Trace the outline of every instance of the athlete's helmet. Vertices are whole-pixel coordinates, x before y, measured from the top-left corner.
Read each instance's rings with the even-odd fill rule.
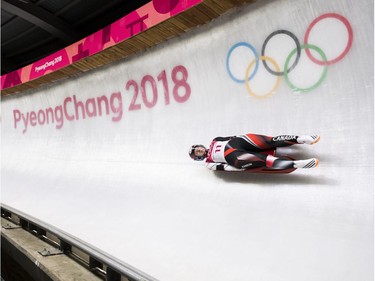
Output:
[[[196,156],[195,153],[195,148],[199,147],[203,147],[206,151],[206,148],[205,147],[206,146],[198,144],[200,145],[192,145],[190,149],[189,150],[189,155],[192,159],[196,161],[200,161],[204,160],[207,156],[207,153],[206,153],[202,156]]]

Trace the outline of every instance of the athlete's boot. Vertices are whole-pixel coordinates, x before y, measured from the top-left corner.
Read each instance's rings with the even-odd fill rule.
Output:
[[[316,143],[320,140],[320,136],[318,135],[302,135],[297,137],[297,142],[300,144],[309,144],[311,145]]]
[[[294,168],[313,168],[318,166],[319,160],[315,158],[310,158],[312,159],[300,160],[295,160],[294,163]]]

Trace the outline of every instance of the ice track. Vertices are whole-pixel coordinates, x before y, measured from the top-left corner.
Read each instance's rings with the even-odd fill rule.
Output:
[[[242,7],[208,24],[123,62],[24,95],[5,98],[2,102],[2,141],[1,202],[60,229],[143,271],[159,280],[168,281],[212,280],[265,281],[371,281],[374,277],[373,216],[374,158],[374,74],[373,1],[288,0],[284,1],[263,1]],[[200,163],[193,162],[186,154],[190,145],[196,143],[208,144],[214,137],[245,133],[277,134],[321,134],[320,142],[312,146],[300,146],[288,149],[289,154],[298,158],[317,157],[320,161],[318,168],[297,171],[289,175],[272,175],[210,172]],[[303,48],[298,62],[288,77],[271,75],[264,66],[263,61],[271,67],[276,60],[281,71],[295,43],[291,33],[303,44],[304,37],[314,19],[316,23],[309,32],[309,43],[319,47],[310,52],[318,59],[324,51],[327,61],[340,56],[351,41],[350,49],[337,62],[324,66],[314,63]],[[266,37],[276,31],[268,41],[264,53],[274,61],[265,58],[252,66],[258,70],[249,83],[238,81],[253,74],[249,65],[256,51],[260,57]],[[140,88],[143,80],[146,95],[139,90],[137,102],[132,105],[136,83]],[[155,82],[158,95],[156,102],[150,76]],[[319,17],[328,13],[334,13],[346,18],[330,17]],[[324,76],[323,80],[312,89],[306,90]],[[290,66],[295,60],[295,55],[290,57]],[[33,122],[30,118],[32,111],[36,116]]]

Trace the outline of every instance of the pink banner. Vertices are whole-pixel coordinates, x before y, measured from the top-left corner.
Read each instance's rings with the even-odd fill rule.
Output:
[[[77,42],[42,59],[32,64],[7,74],[1,76],[1,90],[13,87],[23,83],[28,82],[65,67],[81,59],[95,54],[109,47],[119,43],[156,25],[202,2],[204,0],[152,0],[147,4],[125,16],[119,20],[97,32]]]

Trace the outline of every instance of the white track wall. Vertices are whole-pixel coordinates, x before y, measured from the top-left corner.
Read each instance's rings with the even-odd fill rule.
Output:
[[[36,91],[2,99],[2,147],[1,202],[69,233],[103,250],[113,256],[163,281],[205,280],[366,281],[373,280],[373,201],[374,75],[373,0],[282,0],[264,1],[239,8],[209,24],[124,61]],[[227,55],[237,42],[250,43],[259,54],[268,35],[277,30],[288,30],[296,36],[301,44],[311,22],[326,13],[338,13],[347,19],[353,31],[353,43],[348,53],[337,62],[327,67],[326,77],[319,86],[308,92],[293,91],[282,76],[279,86],[269,98],[259,98],[249,95],[249,89],[259,95],[271,91],[278,77],[268,73],[261,62],[248,87],[231,79],[227,67]],[[300,170],[288,175],[268,175],[244,173],[217,173],[207,170],[202,163],[192,161],[186,154],[190,145],[196,143],[209,144],[213,137],[257,132],[265,135],[318,133],[322,140],[314,146],[299,146],[286,151],[297,158],[318,157],[321,163],[317,169]],[[346,25],[335,17],[318,21],[309,34],[309,42],[321,48],[329,60],[339,55],[350,40]],[[315,83],[324,71],[324,66],[313,63],[302,49],[299,62],[289,75],[290,80],[299,87],[306,88]],[[268,41],[266,54],[283,67],[286,58],[295,46],[289,35],[280,32]],[[253,55],[248,47],[234,48],[229,58],[229,69],[234,78],[243,79]],[[104,107],[100,117],[97,97],[108,98],[108,113]],[[75,114],[74,99],[87,104],[85,120],[79,105]],[[138,86],[137,110],[128,110]],[[157,100],[153,106],[152,81],[156,82]],[[53,124],[48,112],[48,108],[58,115]],[[144,82],[146,104],[142,99],[142,78]],[[58,121],[63,113],[65,122]],[[165,99],[168,88],[169,104]]]

